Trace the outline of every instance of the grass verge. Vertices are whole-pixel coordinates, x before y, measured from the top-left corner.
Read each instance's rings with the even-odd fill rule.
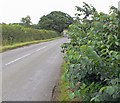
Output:
[[[65,67],[65,63],[62,65],[60,78],[58,88],[58,94],[57,101],[70,101],[69,98],[68,85],[70,84],[66,81],[65,77],[66,69]]]
[[[2,52],[13,49],[20,47],[27,46],[28,45],[35,44],[43,42],[45,42],[53,40],[60,38],[61,37],[57,37],[55,38],[48,39],[42,40],[32,41],[20,43],[18,43],[11,45],[1,46],[0,48],[0,52]]]

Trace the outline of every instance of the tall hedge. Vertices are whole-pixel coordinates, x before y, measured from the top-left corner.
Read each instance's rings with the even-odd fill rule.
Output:
[[[71,37],[70,43],[67,43],[63,45],[63,51],[66,53],[65,56],[66,79],[69,83],[68,87],[67,85],[70,100],[75,100],[82,101],[80,102],[86,101],[94,103],[98,102],[99,103],[103,102],[108,103],[120,103],[120,51],[120,36],[118,31],[119,29],[118,22],[120,22],[120,20],[118,17],[118,12],[120,13],[115,7],[111,7],[110,12],[109,14],[94,12],[92,16],[91,15],[92,20],[88,18],[88,19],[85,18],[86,16],[82,19],[80,21],[80,17],[74,24],[70,25],[68,32],[70,39]],[[87,8],[89,7],[90,8],[92,6],[84,5],[83,7]],[[85,9],[79,9],[81,14],[81,10],[85,11],[83,10]]]
[[[3,46],[6,45],[14,44],[15,43],[26,42],[30,41],[39,40],[49,39],[55,37],[59,36],[58,35],[58,33],[54,31],[48,30],[41,30],[29,28],[26,28],[20,25],[15,25],[11,24],[7,25],[9,24],[2,24],[2,34],[3,42]]]

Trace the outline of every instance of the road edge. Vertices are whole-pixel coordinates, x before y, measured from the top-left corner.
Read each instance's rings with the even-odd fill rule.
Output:
[[[39,40],[27,42],[19,43],[13,45],[3,46],[2,47],[1,49],[0,47],[0,53],[10,50],[22,47],[34,44],[43,43],[41,42],[46,42],[54,40],[61,38],[62,37],[55,37],[57,38],[52,38],[43,40]]]

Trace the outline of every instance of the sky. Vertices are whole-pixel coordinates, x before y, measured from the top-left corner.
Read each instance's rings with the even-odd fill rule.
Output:
[[[27,16],[28,14],[31,18],[32,23],[37,24],[40,19],[43,15],[46,15],[53,11],[61,11],[68,14],[73,17],[74,17],[75,12],[76,14],[75,6],[79,6],[82,7],[83,3],[83,1],[89,4],[92,4],[99,12],[101,11],[106,13],[110,12],[109,11],[110,6],[113,6],[118,7],[118,3],[120,0],[0,0],[0,23],[20,23],[21,18]]]

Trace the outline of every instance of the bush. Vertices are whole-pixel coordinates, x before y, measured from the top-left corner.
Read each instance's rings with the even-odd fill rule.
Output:
[[[119,101],[120,99],[120,89],[119,91],[120,81],[119,77],[120,75],[120,36],[118,32],[118,25],[119,19],[117,13],[118,15],[118,11],[117,9],[112,7],[111,10],[110,14],[107,14],[95,12],[93,13],[92,20],[86,19],[82,19],[71,25],[70,24],[69,31],[69,35],[71,39],[70,43],[67,43],[62,46],[63,47],[63,51],[66,53],[65,58],[67,71],[66,74],[66,78],[70,83],[69,87],[71,91],[70,92],[69,98],[73,101],[76,97],[78,101]]]
[[[24,26],[9,24],[11,25],[6,24],[2,24],[2,32],[3,42],[3,46],[6,45],[10,45],[16,43],[25,42],[37,40],[40,40],[53,38],[58,36],[58,33],[54,31],[50,30],[41,30],[29,28],[22,27]]]

